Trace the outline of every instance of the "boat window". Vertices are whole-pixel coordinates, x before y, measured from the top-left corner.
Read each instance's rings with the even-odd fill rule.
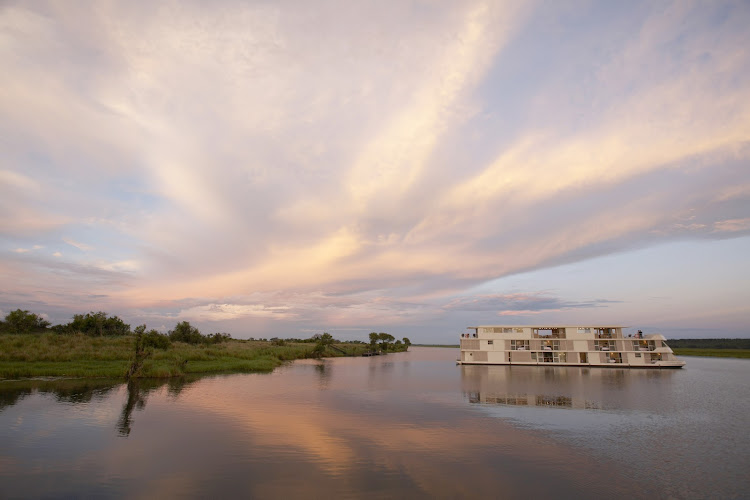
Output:
[[[514,339],[510,341],[511,350],[528,350],[529,348],[529,341],[527,340],[518,340]]]

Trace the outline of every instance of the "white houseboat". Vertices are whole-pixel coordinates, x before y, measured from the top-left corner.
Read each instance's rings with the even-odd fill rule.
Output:
[[[459,364],[524,365],[549,365],[658,368],[681,368],[685,363],[675,357],[664,336],[657,334],[643,335],[641,331],[624,337],[622,326],[519,326],[491,325],[485,326],[467,327],[473,332],[461,334]]]

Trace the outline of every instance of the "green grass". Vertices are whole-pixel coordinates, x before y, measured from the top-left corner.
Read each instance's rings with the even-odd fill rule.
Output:
[[[123,377],[132,363],[134,355],[134,336],[92,338],[82,335],[61,335],[47,333],[40,335],[0,335],[0,378],[45,377]],[[224,343],[209,345],[193,345],[176,342],[167,350],[154,349],[137,372],[136,377],[172,377],[193,374],[232,372],[268,372],[288,361],[311,357],[315,344],[310,343],[275,345],[270,342],[232,340]],[[328,348],[325,353],[326,358],[360,354],[366,350],[366,345],[337,344],[346,354]]]
[[[673,348],[674,355],[683,356],[691,356],[714,357],[748,358],[750,358],[750,349],[716,349],[694,348]]]

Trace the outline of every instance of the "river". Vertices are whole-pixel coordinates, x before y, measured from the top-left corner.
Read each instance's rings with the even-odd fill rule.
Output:
[[[750,498],[750,384],[750,360],[686,357],[687,367],[677,370],[632,370],[611,368],[456,366],[457,349],[412,347],[409,352],[369,358],[345,358],[297,361],[268,374],[244,374],[161,381],[52,380],[0,381],[0,498],[162,498],[167,497],[328,498]]]

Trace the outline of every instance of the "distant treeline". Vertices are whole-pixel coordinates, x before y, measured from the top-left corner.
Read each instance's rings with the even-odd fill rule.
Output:
[[[719,338],[717,339],[672,339],[667,341],[668,345],[673,348],[688,348],[711,349],[750,349],[750,338],[746,339],[742,338]]]

